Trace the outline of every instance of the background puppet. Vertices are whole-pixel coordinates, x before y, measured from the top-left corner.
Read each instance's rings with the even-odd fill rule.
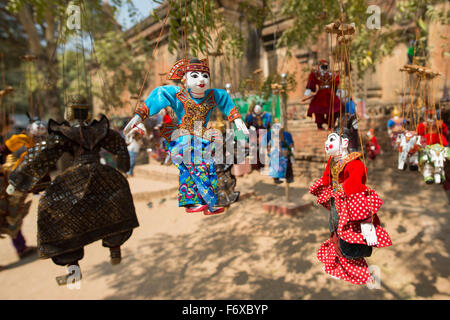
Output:
[[[382,201],[375,191],[364,185],[367,179],[365,166],[361,159],[362,154],[358,152],[348,153],[349,139],[351,135],[348,128],[343,128],[342,133],[332,132],[325,143],[325,150],[329,158],[325,171],[322,177],[310,187],[310,192],[318,198],[318,203],[330,210],[329,226],[331,237],[320,246],[317,257],[324,265],[322,270],[333,277],[357,284],[365,284],[373,280],[364,257],[369,257],[372,252],[372,247],[386,247],[392,244],[389,236],[385,230],[381,227],[377,212],[382,205]]]
[[[246,120],[246,124],[249,129],[256,132],[256,133],[252,136],[256,138],[256,141],[251,141],[249,142],[255,144],[254,148],[258,151],[256,153],[257,159],[251,161],[253,169],[258,170],[264,166],[264,160],[260,159],[266,155],[260,154],[259,145],[261,141],[262,137],[259,130],[264,129],[269,131],[271,125],[272,117],[270,113],[262,110],[262,106],[260,104],[256,104],[251,112],[247,115]]]
[[[307,116],[311,118],[314,113],[316,123],[319,130],[323,130],[322,124],[327,123],[329,128],[334,128],[334,123],[339,115],[341,106],[340,100],[336,94],[339,83],[339,75],[335,74],[329,70],[329,64],[327,60],[320,60],[317,69],[315,69],[310,73],[304,95],[306,96],[305,100],[312,96],[311,101],[308,109]]]
[[[26,202],[27,193],[23,192],[18,192],[13,195],[7,195],[6,190],[8,183],[8,178],[12,168],[15,164],[16,160],[11,158],[13,152],[17,152],[22,146],[31,146],[32,142],[28,136],[24,134],[17,134],[12,136],[4,143],[0,144],[0,229],[0,239],[6,235],[10,237],[17,254],[20,260],[35,252],[37,247],[27,246],[26,241],[21,231],[21,229],[24,217],[28,214],[31,203],[31,201]],[[2,133],[2,138],[9,131],[11,123],[8,115],[6,115],[4,123],[0,125]]]
[[[207,215],[220,213],[224,211],[224,207],[217,207],[217,178],[215,164],[211,154],[210,142],[203,135],[213,111],[217,106],[229,120],[234,122],[238,130],[248,135],[248,131],[238,111],[227,92],[222,89],[209,89],[210,83],[210,71],[207,61],[194,58],[190,60],[183,59],[176,62],[168,74],[168,80],[182,80],[183,87],[169,85],[157,87],[152,91],[142,106],[138,107],[134,116],[124,129],[125,136],[138,124],[150,116],[154,115],[164,108],[170,106],[175,113],[178,120],[178,129],[174,131],[173,138],[169,144],[172,162],[180,169],[179,182],[179,206],[185,207],[186,212],[203,212]]]
[[[8,194],[13,194],[15,190],[26,191],[31,190],[66,151],[74,156],[72,165],[53,180],[39,201],[38,214],[38,249],[42,258],[51,258],[56,265],[68,266],[69,274],[57,278],[58,285],[66,284],[70,273],[74,273],[84,255],[84,246],[102,238],[103,246],[110,248],[111,264],[118,264],[121,260],[120,246],[132,235],[132,229],[138,227],[138,223],[131,193],[127,180],[122,174],[112,167],[100,164],[99,151],[103,148],[118,156],[117,167],[125,173],[129,168],[129,157],[125,141],[117,131],[109,129],[109,122],[104,115],[100,121],[95,120],[89,124],[89,106],[86,99],[79,95],[69,96],[69,104],[65,114],[66,120],[76,122],[72,126],[67,121],[59,123],[49,119],[49,136],[43,141],[30,148],[22,163],[9,177],[10,184],[7,189]]]

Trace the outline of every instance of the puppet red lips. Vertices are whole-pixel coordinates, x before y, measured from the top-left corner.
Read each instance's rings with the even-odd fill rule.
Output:
[[[200,84],[199,87],[204,88],[205,86],[205,84]]]

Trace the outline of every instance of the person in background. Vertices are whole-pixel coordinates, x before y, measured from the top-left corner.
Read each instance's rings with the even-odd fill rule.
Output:
[[[131,130],[129,134],[126,135],[125,140],[129,154],[130,158],[130,168],[128,172],[127,171],[127,176],[133,176],[134,167],[135,167],[137,158],[142,144],[142,140],[144,136],[146,136],[147,131],[143,123],[141,123]]]

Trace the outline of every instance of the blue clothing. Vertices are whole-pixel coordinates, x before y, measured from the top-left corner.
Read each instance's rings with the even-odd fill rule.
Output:
[[[138,156],[139,153],[137,152],[127,151],[129,152],[130,162],[130,168],[128,172],[127,171],[127,175],[132,175],[133,173],[134,168],[136,164],[136,160]]]
[[[290,148],[294,143],[292,136],[289,132],[283,131],[283,135],[284,141],[279,145],[275,145],[272,143],[271,151],[269,155],[269,176],[276,178],[286,178],[289,157],[292,156]],[[267,140],[263,139],[264,143],[269,143],[271,140],[271,131],[268,131],[267,136]]]
[[[155,88],[144,102],[150,117],[164,108],[171,107],[177,116],[179,128],[188,131],[188,134],[182,135],[166,144],[167,148],[171,155],[172,161],[179,170],[179,206],[189,206],[207,204],[211,211],[217,203],[217,177],[215,164],[210,155],[211,142],[197,136],[194,130],[194,121],[201,121],[204,130],[207,126],[212,112],[217,107],[228,117],[237,115],[237,110],[227,91],[220,89],[207,89],[204,97],[200,99],[192,97],[188,88],[185,92],[181,87],[168,85]]]
[[[260,125],[259,127],[257,121],[258,116],[252,113],[251,113],[247,116],[246,123],[249,126],[253,126],[258,129],[261,129]],[[262,123],[262,128],[268,129],[270,125],[272,118],[271,114],[267,112],[264,112],[261,117]]]
[[[354,115],[355,113],[355,109],[356,105],[352,99],[346,103],[346,113],[351,114],[349,115]]]
[[[178,124],[182,124],[183,118],[185,115],[185,108],[183,103],[177,98],[177,94],[181,91],[181,87],[169,85],[158,87],[153,90],[145,101],[145,105],[149,110],[149,117],[159,112],[163,109],[170,106],[175,113],[178,119]],[[200,99],[192,97],[190,94],[190,89],[187,89],[192,100],[197,104],[204,102],[212,90],[215,104],[228,118],[231,111],[235,106],[231,98],[224,89],[208,89],[205,93],[205,97]],[[205,117],[203,125],[205,128],[208,123],[212,112],[214,108],[211,108]]]

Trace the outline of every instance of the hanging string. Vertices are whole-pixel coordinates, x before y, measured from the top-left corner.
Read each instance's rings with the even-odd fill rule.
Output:
[[[143,81],[140,90],[139,95],[137,99],[135,107],[133,111],[138,107],[146,82],[147,82],[150,71],[152,60],[154,59],[156,51],[160,42],[161,37],[168,19],[172,6],[172,0],[170,0],[168,6],[168,11],[163,22],[163,24],[161,27],[160,33],[158,37],[154,48],[153,49],[151,58]],[[93,51],[95,59],[97,60],[95,52],[95,48],[93,46]],[[90,35],[92,42],[92,35]]]

